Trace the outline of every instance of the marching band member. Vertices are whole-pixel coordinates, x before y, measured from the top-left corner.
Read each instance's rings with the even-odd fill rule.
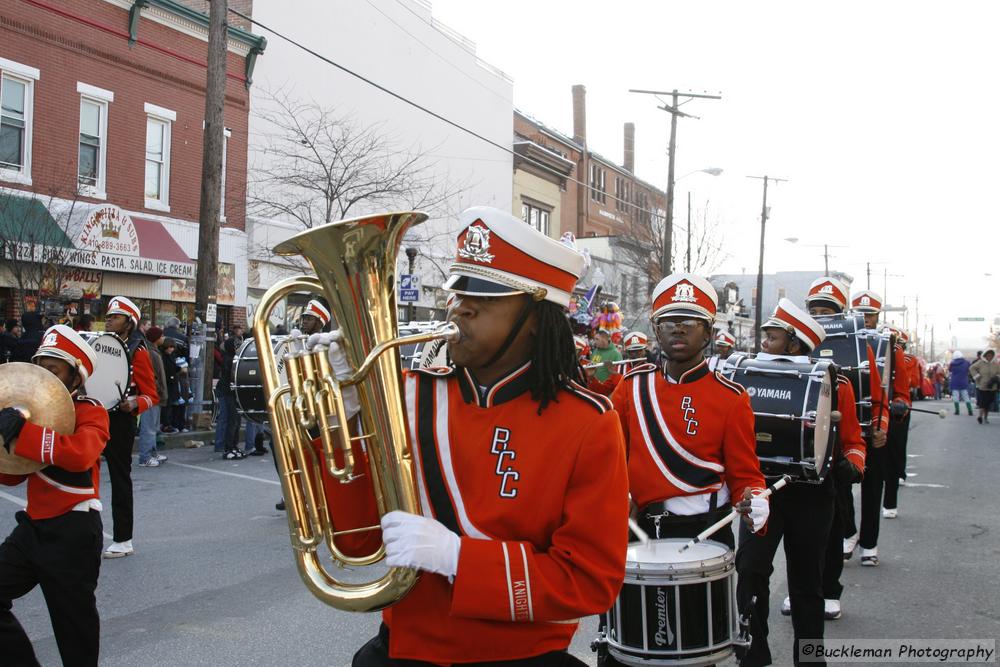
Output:
[[[313,299],[309,301],[300,318],[301,333],[307,336],[322,332],[331,319],[330,310],[317,299]]]
[[[836,620],[842,616],[841,596],[844,590],[840,580],[843,569],[843,542],[848,534],[855,535],[852,485],[861,481],[868,448],[856,416],[853,387],[842,377],[838,377],[838,409],[842,414],[841,421],[836,425],[840,447],[833,465],[832,474],[836,495],[831,531],[828,537],[823,575],[824,616],[826,620]],[[814,281],[806,297],[806,303],[810,316],[816,317],[842,314],[847,304],[847,287],[835,278],[824,277]],[[867,346],[870,374],[869,391],[872,395],[874,421],[880,415],[885,418],[884,411],[878,407],[881,403],[881,387],[873,351]],[[885,432],[873,428],[873,439],[879,448],[885,444]],[[860,452],[864,454],[858,466],[847,458],[844,453]],[[790,614],[790,599],[786,598],[781,610],[784,615]]]
[[[905,352],[910,339],[903,330],[891,329],[897,335],[896,358],[898,364],[895,368],[897,376],[901,376],[898,385],[898,394],[894,377],[894,389],[893,404],[891,408],[892,419],[889,427],[887,453],[887,465],[885,477],[885,489],[883,501],[882,518],[895,519],[898,515],[898,488],[906,477],[907,447],[910,419],[911,391],[920,386],[920,372],[916,357]]]
[[[100,402],[77,393],[94,370],[96,354],[77,332],[61,324],[47,330],[32,361],[55,375],[72,394],[76,423],[74,433],[62,434],[26,421],[17,408],[0,409],[0,438],[8,452],[48,465],[35,473],[20,475],[0,473],[0,484],[12,486],[27,480],[27,508],[16,515],[17,525],[0,547],[0,641],[5,665],[38,665],[31,642],[11,610],[13,601],[40,585],[47,605],[62,662],[67,665],[98,665],[100,619],[95,598],[103,541],[99,487],[99,457],[109,437],[108,414]]]
[[[735,346],[735,337],[729,332],[725,330],[719,330],[714,340],[716,353],[709,358],[709,365],[712,370],[716,370],[723,367],[725,360],[731,356]]]
[[[716,291],[703,277],[680,272],[663,279],[654,290],[651,320],[665,357],[662,367],[647,363],[628,372],[611,397],[620,418],[629,454],[628,462],[630,493],[639,511],[639,522],[652,537],[693,537],[736,507],[754,532],[763,528],[768,516],[768,499],[753,497],[765,488],[755,450],[754,419],[749,398],[742,387],[709,370],[703,352],[710,342],[717,305]],[[712,538],[735,549],[732,530],[726,527]]]
[[[883,391],[881,374],[878,369],[871,344],[868,349],[872,403],[872,430],[867,439],[866,467],[861,484],[862,508],[861,527],[860,532],[854,519],[853,494],[848,498],[838,495],[838,507],[845,511],[843,554],[845,560],[851,558],[861,535],[871,528],[870,523],[874,520],[876,536],[879,518],[878,509],[882,494],[886,453],[885,447],[889,422],[888,400]],[[882,309],[883,300],[880,294],[870,290],[862,290],[851,297],[851,311],[863,314],[866,332],[873,334],[877,331],[879,315]],[[865,512],[865,507],[875,507],[875,512]]]
[[[578,252],[537,232],[507,212],[479,206],[463,212],[455,262],[444,288],[456,294],[447,317],[461,332],[448,345],[455,367],[406,371],[404,385],[423,515],[392,511],[381,518],[388,565],[424,570],[413,591],[384,612],[380,634],[359,649],[353,665],[448,664],[487,661],[492,665],[582,665],[565,652],[582,616],[603,612],[613,603],[624,577],[627,536],[627,477],[621,427],[609,400],[574,383],[578,363],[565,310],[584,261]]]
[[[833,478],[828,476],[822,484],[792,483],[773,498],[767,533],[755,535],[741,525],[737,565],[739,574],[737,597],[741,613],[747,613],[755,596],[751,621],[752,644],[741,657],[741,666],[749,667],[772,664],[768,642],[768,618],[769,581],[778,544],[783,537],[794,635],[793,662],[799,664],[798,644],[801,639],[822,640],[824,633],[823,563],[834,510]],[[770,319],[762,325],[763,338],[758,359],[807,362],[809,353],[825,339],[825,331],[812,317],[787,299],[782,298]],[[843,410],[840,427],[844,458],[858,476],[864,468],[865,453],[858,423],[853,409],[855,405],[854,392],[846,378],[838,377],[838,409]]]
[[[126,297],[116,296],[111,299],[108,306],[105,325],[106,331],[118,336],[127,346],[131,371],[131,382],[125,396],[115,409],[109,411],[110,437],[104,450],[111,486],[111,495],[113,526],[113,542],[103,553],[104,558],[119,558],[135,553],[132,543],[133,531],[133,493],[131,476],[132,450],[137,428],[137,416],[159,402],[152,366],[144,337],[136,329],[141,316],[138,306]]]

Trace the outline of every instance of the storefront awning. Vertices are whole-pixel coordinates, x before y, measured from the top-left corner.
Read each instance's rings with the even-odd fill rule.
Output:
[[[3,192],[0,196],[0,243],[4,246],[5,254],[16,252],[15,247],[31,254],[33,248],[53,247],[58,248],[73,248],[74,244],[68,233],[69,228],[61,226],[52,216],[44,202],[38,198]]]
[[[142,218],[132,217],[131,219],[138,235],[139,249],[142,257],[179,263],[191,263],[191,260],[166,229],[161,222]]]

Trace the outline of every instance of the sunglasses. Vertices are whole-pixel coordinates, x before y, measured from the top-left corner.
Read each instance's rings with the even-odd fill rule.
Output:
[[[678,329],[686,332],[692,330],[702,323],[702,320],[694,318],[689,319],[675,320],[662,319],[654,323],[654,328],[660,333],[666,334]]]

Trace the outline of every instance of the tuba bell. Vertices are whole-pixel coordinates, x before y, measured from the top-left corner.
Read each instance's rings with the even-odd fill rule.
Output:
[[[338,580],[325,565],[320,547],[324,545],[336,566],[366,567],[384,558],[384,546],[366,555],[347,555],[334,543],[337,535],[380,530],[379,524],[339,532],[332,519],[323,488],[324,478],[354,483],[371,481],[379,516],[394,510],[420,514],[407,426],[399,346],[447,338],[457,333],[451,323],[413,336],[397,337],[396,262],[401,240],[408,229],[427,220],[426,213],[398,212],[348,219],[314,228],[288,239],[273,249],[277,255],[305,257],[317,275],[288,278],[272,286],[260,300],[253,325],[273,437],[272,444],[279,468],[293,550],[299,573],[309,590],[322,601],[344,611],[375,611],[399,601],[417,583],[417,571],[407,568],[392,568],[377,580],[360,583]],[[292,292],[323,293],[341,333],[340,344],[354,375],[339,381],[332,370],[326,348],[290,345],[283,358],[287,384],[283,387],[267,330],[271,311]],[[356,386],[361,407],[354,436],[344,410],[343,389]],[[370,476],[355,479],[352,442],[363,442],[371,465]],[[315,448],[310,443],[317,433],[322,446]]]

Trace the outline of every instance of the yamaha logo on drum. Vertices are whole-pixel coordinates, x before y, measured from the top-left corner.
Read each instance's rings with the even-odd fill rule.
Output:
[[[754,398],[784,400],[792,400],[792,391],[785,389],[761,388],[750,386],[745,389],[749,397]]]
[[[124,351],[122,347],[103,344],[98,342],[94,346],[95,351],[100,354],[110,355],[116,357],[121,357]]]

